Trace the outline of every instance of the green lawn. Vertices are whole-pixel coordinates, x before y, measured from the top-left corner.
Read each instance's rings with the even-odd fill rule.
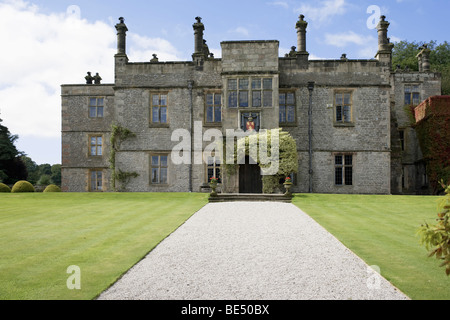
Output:
[[[446,277],[444,268],[439,267],[440,262],[434,258],[428,258],[426,249],[420,244],[416,231],[424,221],[434,224],[437,216],[437,197],[421,196],[341,195],[307,194],[297,194],[292,202],[313,218],[368,264],[379,266],[382,275],[412,299],[423,300],[450,299],[450,277]]]
[[[49,194],[37,193],[33,194],[0,194],[0,300],[53,299],[93,299],[116,280],[194,213],[207,203],[207,194],[170,193],[54,193]],[[79,266],[81,273],[81,290],[69,290],[66,283],[71,274],[67,274],[67,268],[72,265]]]

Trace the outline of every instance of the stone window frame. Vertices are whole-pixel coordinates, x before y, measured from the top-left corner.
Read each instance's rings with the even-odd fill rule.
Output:
[[[104,184],[104,170],[99,168],[93,168],[88,170],[88,188],[89,192],[103,192],[105,191]],[[98,181],[99,176],[99,172],[101,175],[101,183],[99,186],[99,179]],[[93,181],[93,175],[95,172],[95,181]],[[95,183],[95,186],[92,184]]]
[[[211,166],[209,156],[205,161],[205,165],[204,163],[205,169],[205,175],[206,183],[210,183],[210,179],[209,170],[213,168],[213,176],[218,179],[218,184],[222,183],[221,177],[220,176],[222,172],[222,166],[220,156],[216,155],[215,154],[215,153],[210,154],[211,158],[214,158],[214,161]],[[219,172],[219,177],[217,177],[217,172]]]
[[[88,117],[91,119],[104,118],[104,116],[106,97],[104,96],[90,96],[87,103],[88,105]],[[103,104],[99,105],[99,103],[98,103],[101,98]],[[92,110],[95,110],[95,116],[92,115]],[[95,98],[95,105],[92,104],[92,102]],[[99,114],[99,110],[101,110],[101,117]]]
[[[294,109],[294,121],[290,122],[281,122],[280,116],[281,112],[281,100],[279,97],[279,126],[282,127],[287,127],[296,126],[298,125],[297,110],[297,103],[296,94],[295,90],[280,90],[279,92],[279,96],[284,95],[286,95],[286,102],[287,100],[287,96],[288,94],[292,94],[294,99],[293,105]],[[286,121],[287,119],[287,109],[285,113],[286,117]],[[287,102],[284,106],[288,106]]]
[[[333,125],[336,127],[353,127],[354,125],[354,105],[353,103],[354,89],[337,89],[333,91]],[[347,104],[345,104],[345,98],[343,95],[342,104],[340,105],[337,104],[337,95],[339,94],[343,94],[341,95],[350,94],[349,102],[348,106],[350,107],[349,113],[350,115],[350,119],[349,121],[345,121],[344,114],[344,109]],[[336,109],[340,106],[343,107],[341,115],[342,119],[342,120],[338,121],[337,118],[338,113],[338,109]]]
[[[266,75],[254,75],[252,76],[242,76],[230,77],[226,79],[226,94],[224,97],[227,108],[234,109],[247,109],[252,108],[263,109],[274,108],[274,77]],[[247,106],[241,106],[241,93],[246,93]],[[260,93],[260,105],[254,105],[254,101],[255,93]],[[266,105],[266,100],[265,95],[270,92],[271,98],[270,105]],[[264,87],[264,80],[271,80],[271,88]],[[231,94],[234,93],[236,105],[231,106]],[[254,87],[255,80],[260,80],[260,87]],[[241,81],[246,81],[247,85],[246,88],[240,86]],[[236,81],[236,86],[230,87],[230,81]]]
[[[170,126],[169,107],[169,93],[168,89],[163,91],[151,91],[150,93],[149,122],[149,127],[156,128],[167,128]],[[153,109],[157,107],[159,109],[158,115],[160,119],[161,117],[161,108],[165,108],[166,112],[165,113],[166,118],[166,122],[154,122],[153,115]],[[153,102],[153,97],[155,96],[158,95],[159,97],[158,101],[159,103],[158,105],[154,105]],[[161,104],[161,96],[166,96],[166,104]]]
[[[88,156],[91,157],[103,157],[104,153],[104,140],[105,142],[104,135],[102,134],[89,134],[88,137]],[[96,140],[96,145],[95,143],[96,150],[96,154],[93,154],[92,153],[92,146],[93,148],[92,142],[92,138],[101,138],[101,140],[102,144],[100,145],[98,144],[98,140]],[[98,152],[98,147],[100,146],[101,148],[101,154],[97,154]]]
[[[404,84],[403,93],[404,101],[404,105],[412,106],[416,106],[420,104],[421,101],[420,84],[416,83],[407,83],[409,84]],[[409,98],[409,103],[407,103],[407,98],[408,100]],[[408,91],[407,93],[407,89],[409,89]],[[417,98],[414,97],[418,96],[417,97]],[[407,97],[408,94],[408,98]]]
[[[149,155],[149,184],[152,186],[165,187],[169,186],[169,166],[170,152],[165,152],[161,151],[161,152],[157,151],[159,152],[151,152]],[[153,169],[154,169],[157,168],[158,170],[158,178],[159,182],[153,182]],[[166,181],[162,182],[161,181],[161,169],[166,169]],[[161,166],[161,157],[167,157],[167,165],[165,166]],[[156,165],[153,164],[153,157],[158,157],[158,164]]]
[[[212,91],[208,91],[205,93],[204,114],[204,121],[203,121],[205,126],[221,126],[223,119],[223,95],[221,90],[210,90]],[[220,121],[215,121],[216,117],[216,107],[219,107],[215,102],[216,102],[215,98],[218,94],[220,96],[220,117]],[[208,122],[208,107],[212,107],[213,109],[213,121]],[[213,95],[213,103],[212,105],[208,104],[208,95]]]
[[[347,153],[334,153],[333,156],[334,180],[334,185],[338,187],[353,186],[354,184],[354,169],[353,171],[355,157],[353,153]],[[338,183],[338,173],[339,177],[341,183]],[[351,159],[350,163],[348,163],[348,159]],[[341,157],[339,162],[338,157]]]

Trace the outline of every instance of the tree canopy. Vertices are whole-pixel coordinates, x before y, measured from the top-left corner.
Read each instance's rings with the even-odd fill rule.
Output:
[[[19,180],[27,179],[27,173],[25,165],[22,161],[21,157],[23,153],[16,148],[15,143],[18,139],[18,135],[14,135],[10,133],[9,129],[5,126],[1,124],[2,120],[0,117],[0,182],[2,181],[8,184],[12,184]]]
[[[399,66],[402,68],[408,68],[413,71],[418,71],[418,60],[416,56],[419,52],[422,45],[427,44],[429,49],[431,50],[430,57],[431,70],[442,74],[442,95],[450,95],[450,44],[446,41],[443,43],[439,44],[435,41],[425,42],[415,42],[401,41],[394,44],[392,63],[394,70]]]

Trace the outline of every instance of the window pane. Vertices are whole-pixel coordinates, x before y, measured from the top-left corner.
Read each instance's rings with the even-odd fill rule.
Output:
[[[343,110],[344,110],[343,114],[344,118],[344,122],[351,122],[350,107],[351,106],[344,106]]]
[[[161,156],[160,159],[161,167],[167,167],[168,165],[168,157],[166,156]]]
[[[104,104],[104,99],[102,98],[98,98],[97,102],[97,106],[103,106]]]
[[[95,146],[91,146],[90,150],[91,148],[91,155],[94,156],[96,155],[96,147]]]
[[[152,183],[158,184],[159,182],[159,177],[158,173],[159,169],[157,168],[152,168]]]
[[[153,95],[152,98],[152,105],[154,106],[158,106],[159,104],[159,95]]]
[[[348,185],[352,185],[352,167],[345,167],[345,184]]]
[[[263,79],[263,89],[265,89],[272,90],[272,79]]]
[[[252,106],[255,107],[260,107],[261,105],[261,92],[259,91],[253,91],[252,94]]]
[[[206,99],[206,104],[209,105],[213,105],[213,94],[207,94]]]
[[[336,120],[337,122],[341,122],[342,120],[342,106],[336,106]]]
[[[264,107],[271,107],[272,105],[272,91],[264,91]]]
[[[160,104],[163,106],[167,106],[167,95],[161,95],[161,99]]]
[[[420,94],[418,93],[413,93],[413,103],[414,105],[418,105],[420,102]]]
[[[414,87],[413,85],[412,91],[415,92],[419,92],[419,86],[415,85]]]
[[[343,168],[335,168],[335,184],[337,185],[341,185],[343,184],[342,169]]]
[[[295,108],[292,106],[288,106],[287,109],[288,110],[287,115],[287,122],[291,122],[289,123],[295,122]]]
[[[206,109],[206,121],[209,122],[213,122],[213,108],[212,106],[208,106]]]
[[[261,79],[257,78],[258,79],[253,79],[252,82],[252,89],[259,90],[257,89],[261,89]]]
[[[103,117],[103,107],[97,107],[97,117]]]
[[[214,115],[214,121],[217,122],[221,122],[221,108],[220,106],[216,106],[215,108]]]
[[[167,123],[167,107],[161,107],[160,110],[160,122],[163,123]]]
[[[292,105],[296,104],[295,103],[295,97],[293,93],[288,93],[287,96],[287,104]]]
[[[335,165],[342,165],[343,163],[343,158],[340,154],[339,156],[335,156]]]
[[[405,93],[405,105],[410,105],[411,103],[411,94],[409,93]]]
[[[221,94],[215,94],[214,97],[214,104],[217,105],[221,105]]]
[[[286,95],[284,94],[280,94],[279,97],[279,104],[282,105],[286,105]]]
[[[157,156],[152,156],[152,166],[159,166],[159,157]]]
[[[90,101],[90,106],[97,106],[97,99],[95,98],[91,98]]]
[[[239,94],[239,106],[242,107],[248,107],[248,91],[240,91]]]
[[[350,166],[348,165],[352,165],[352,155],[345,155],[345,165]]]
[[[343,104],[343,95],[341,94],[336,94],[336,105],[339,106]]]
[[[158,123],[159,121],[159,107],[153,107],[152,118],[152,120],[154,123]]]
[[[207,170],[208,182],[209,182],[214,175],[214,168],[208,168]]]
[[[97,171],[97,182],[98,190],[102,190],[102,173],[101,171]]]
[[[160,179],[160,183],[164,184],[167,183],[167,168],[161,168],[160,172],[161,176]]]
[[[218,180],[219,183],[221,183],[220,174],[220,168],[216,168],[215,171],[215,176]]]
[[[88,115],[92,118],[97,117],[97,111],[96,107],[90,107],[90,115]]]
[[[97,146],[97,155],[100,156],[102,155],[102,146]]]
[[[344,104],[346,105],[350,105],[350,99],[351,95],[349,94],[344,94]]]
[[[405,93],[411,93],[411,87],[407,86],[405,86]]]
[[[228,90],[237,90],[237,80],[235,79],[229,79],[228,82]]]
[[[239,79],[239,89],[242,90],[248,90],[249,83],[248,79]]]
[[[237,92],[234,91],[229,93],[229,107],[237,107]]]
[[[286,107],[280,105],[279,116],[280,114],[279,118],[279,122],[281,123],[285,123],[286,121]]]

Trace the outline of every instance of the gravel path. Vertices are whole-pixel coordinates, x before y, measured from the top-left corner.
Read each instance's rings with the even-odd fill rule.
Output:
[[[408,299],[405,295],[368,267],[365,263],[307,215],[292,204],[268,202],[209,203],[195,214],[173,233],[163,241],[110,288],[100,295],[98,299],[122,299],[187,300],[318,300]]]

